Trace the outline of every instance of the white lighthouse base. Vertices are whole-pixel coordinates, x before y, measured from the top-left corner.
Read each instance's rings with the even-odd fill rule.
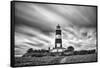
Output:
[[[66,48],[62,48],[59,47],[55,48],[54,48],[49,51],[51,52],[63,52],[67,49]]]

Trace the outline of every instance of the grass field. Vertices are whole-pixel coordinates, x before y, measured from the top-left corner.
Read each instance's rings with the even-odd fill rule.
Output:
[[[89,54],[87,55],[80,55],[66,56],[49,56],[39,57],[25,58],[16,58],[15,62],[15,66],[30,66],[41,65],[54,64],[68,63],[72,63],[83,62],[96,62],[97,60],[97,55],[95,54]]]
[[[87,55],[78,55],[65,57],[59,62],[62,63],[69,63],[82,62],[93,62],[97,61],[97,58],[96,54],[89,54]]]

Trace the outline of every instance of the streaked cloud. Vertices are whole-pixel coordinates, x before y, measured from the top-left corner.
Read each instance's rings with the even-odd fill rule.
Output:
[[[96,18],[96,7],[82,6],[64,5],[45,4],[28,3],[24,3],[16,2],[15,5],[15,52],[16,56],[20,56],[26,52],[28,48],[39,49],[47,49],[49,47],[54,47],[55,43],[55,30],[57,25],[59,24],[61,25],[62,33],[63,46],[66,48],[69,46],[72,46],[76,49],[74,50],[91,49],[95,49],[96,47],[96,27],[97,23]]]

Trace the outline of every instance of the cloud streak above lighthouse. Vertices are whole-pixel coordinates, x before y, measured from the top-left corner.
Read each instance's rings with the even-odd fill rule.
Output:
[[[96,7],[84,6],[66,5],[62,5],[48,4],[30,3],[26,3],[16,2],[15,5],[15,54],[16,56],[20,56],[24,54],[27,50],[27,49],[31,48],[36,49],[47,49],[48,47],[52,47],[51,48],[55,46],[55,34],[56,26],[59,24],[61,26],[62,34],[62,46],[66,48],[69,46],[73,46],[75,49],[76,50],[81,50],[96,49],[97,36],[97,18],[97,9]]]

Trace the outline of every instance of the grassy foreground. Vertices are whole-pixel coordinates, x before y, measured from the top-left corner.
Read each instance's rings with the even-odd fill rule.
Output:
[[[86,55],[80,55],[66,56],[51,56],[37,57],[29,57],[25,58],[24,56],[24,58],[20,57],[15,59],[15,66],[31,66],[42,65],[55,64],[68,63],[75,63],[79,62],[77,63],[82,62],[96,62],[97,60],[97,54],[88,54]]]

